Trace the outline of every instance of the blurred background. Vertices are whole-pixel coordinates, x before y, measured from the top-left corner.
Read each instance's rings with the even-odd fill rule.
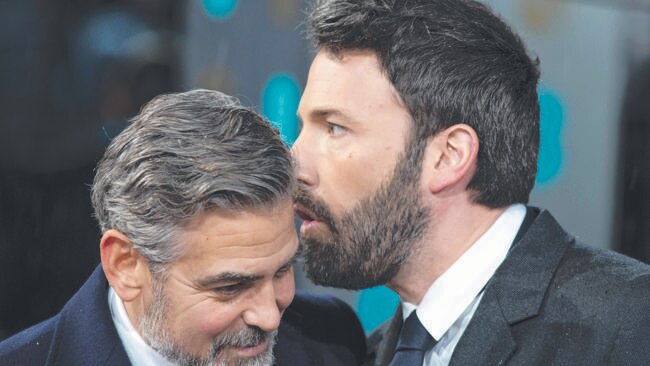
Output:
[[[202,87],[231,93],[273,120],[290,146],[298,134],[295,113],[312,56],[302,25],[307,0],[3,0],[0,5],[0,339],[55,314],[84,281],[99,261],[98,249],[100,234],[92,215],[89,192],[94,167],[108,142],[125,127],[128,118],[136,114],[143,103],[158,94]],[[650,0],[484,0],[522,35],[532,53],[540,58],[542,71],[540,90],[542,142],[537,182],[531,204],[549,208],[562,224],[579,239],[597,247],[611,248],[650,263],[650,80]],[[333,293],[349,302],[357,311],[367,332],[392,314],[398,298],[384,287],[355,292],[314,287],[298,272],[297,286],[305,290]]]

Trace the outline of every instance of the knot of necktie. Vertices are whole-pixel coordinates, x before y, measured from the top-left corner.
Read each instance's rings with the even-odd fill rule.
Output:
[[[389,366],[421,366],[423,362],[425,352],[435,344],[435,340],[428,332],[421,323],[414,310],[407,318],[403,324],[393,358]]]

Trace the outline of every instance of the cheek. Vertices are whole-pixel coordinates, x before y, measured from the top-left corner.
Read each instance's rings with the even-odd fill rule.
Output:
[[[350,195],[360,187],[365,180],[364,176],[368,167],[371,162],[363,158],[358,152],[337,152],[329,155],[329,158],[324,160],[323,164],[323,168],[320,173],[320,183],[330,191],[335,196],[339,196],[343,198],[350,198],[344,196]]]
[[[195,341],[200,337],[202,351],[207,348],[214,337],[233,327],[240,315],[238,311],[222,304],[203,304],[183,314],[178,319],[177,323],[181,329],[180,334],[184,339],[179,340],[184,343],[188,340]]]
[[[328,191],[323,193],[330,197],[329,205],[335,211],[346,210],[353,206],[360,200],[368,197],[378,186],[382,181],[385,175],[389,170],[390,166],[385,157],[378,157],[369,153],[363,155],[355,152],[346,154],[338,159],[331,159],[329,163],[327,183],[322,186]]]

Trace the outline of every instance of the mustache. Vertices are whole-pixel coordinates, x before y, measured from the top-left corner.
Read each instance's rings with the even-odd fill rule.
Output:
[[[230,332],[225,334],[215,341],[214,347],[219,350],[228,347],[253,347],[262,343],[275,336],[278,330],[271,332],[266,332],[256,327],[251,327],[249,326],[237,332]]]
[[[308,210],[316,216],[315,218],[329,226],[331,230],[336,231],[336,227],[334,218],[330,210],[327,205],[323,200],[312,195],[303,185],[299,185],[296,190],[293,196],[293,201]]]

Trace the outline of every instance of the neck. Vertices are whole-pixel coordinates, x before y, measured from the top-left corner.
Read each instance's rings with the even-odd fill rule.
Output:
[[[431,218],[429,230],[397,275],[386,285],[399,294],[401,300],[414,304],[419,304],[425,294],[434,282],[466,252],[493,224],[506,208],[491,209],[487,207],[467,202],[453,202],[442,207],[437,207],[431,211],[435,213]]]

